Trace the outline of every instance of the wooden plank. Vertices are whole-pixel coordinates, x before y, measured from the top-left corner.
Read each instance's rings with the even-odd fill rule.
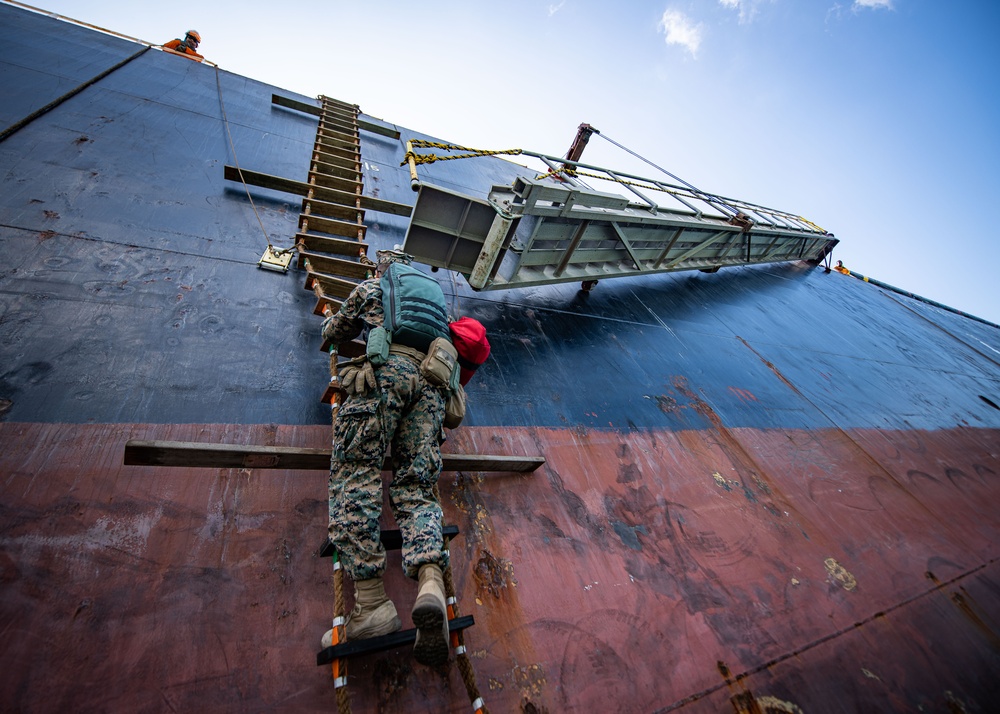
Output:
[[[347,107],[339,107],[328,105],[324,105],[319,115],[320,120],[334,120],[351,123],[356,121],[359,115],[356,107],[349,108]]]
[[[364,223],[351,223],[323,217],[318,215],[306,215],[304,214],[300,216],[300,229],[302,228],[305,221],[308,221],[308,230],[359,239],[363,239],[365,235],[367,228]]]
[[[313,313],[320,317],[325,317],[328,309],[331,312],[336,312],[342,304],[342,300],[334,297],[323,294],[320,287],[317,285],[313,291],[317,298],[317,303],[314,307]],[[325,341],[321,347],[321,351],[328,352],[330,345],[329,341]]]
[[[328,471],[330,467],[331,450],[325,449],[254,445],[213,444],[208,443],[133,439],[126,442],[123,465],[180,467],[185,468],[242,468]],[[443,471],[476,471],[529,473],[546,463],[543,457],[534,457],[499,455],[446,454],[442,453]],[[392,471],[391,459],[385,458],[383,470]]]
[[[408,645],[415,642],[417,629],[407,629],[385,635],[365,639],[350,641],[326,648],[317,654],[317,666],[328,665],[335,659],[342,659],[358,655],[382,651]],[[469,615],[448,620],[449,632],[455,632],[469,628],[475,624],[473,616]]]
[[[357,183],[361,183],[362,179],[362,174],[360,166],[349,168],[345,168],[323,163],[315,162],[309,173],[310,177],[317,176],[317,182],[321,185],[326,185],[320,182],[320,178],[332,177],[337,179],[341,179]]]
[[[320,98],[324,110],[333,110],[358,113],[360,110],[358,105],[349,103],[329,96],[322,95]]]
[[[318,117],[323,116],[323,109],[310,104],[308,104],[272,93],[272,103],[299,111]],[[398,130],[373,123],[358,117],[357,121],[359,128],[398,140],[400,135]],[[325,105],[329,111],[348,113],[352,111],[356,112],[358,107],[341,102],[330,102]]]
[[[304,214],[321,216],[351,222],[362,222],[364,219],[364,210],[353,205],[346,205],[306,198],[302,202],[302,207],[301,212]]]
[[[360,174],[356,175],[356,180],[350,180],[338,177],[315,172],[310,172],[310,180],[315,180],[315,185],[323,187],[335,189],[351,193],[359,192],[362,188],[362,182]]]
[[[318,128],[317,137],[328,143],[335,143],[343,142],[355,145],[359,145],[359,137],[356,131],[345,131],[336,126],[321,124]]]
[[[295,237],[297,243],[307,250],[347,256],[358,256],[363,252],[367,255],[368,244],[360,241],[305,233],[298,233]]]
[[[327,149],[319,150],[314,147],[313,154],[313,161],[325,161],[329,159],[335,159],[357,163],[361,162],[361,155],[358,148],[348,149],[343,148],[335,149]]]
[[[352,160],[322,160],[318,157],[322,156],[320,152],[316,152],[313,158],[312,165],[312,170],[331,175],[356,175],[362,173],[362,167],[360,161]]]
[[[360,151],[360,144],[357,137],[348,135],[337,135],[334,133],[320,129],[317,133],[314,145],[321,147],[325,146],[328,147]]]
[[[349,118],[341,118],[328,115],[320,118],[318,129],[318,133],[325,134],[330,131],[335,135],[344,135],[352,137],[356,140],[359,136],[358,131],[359,128],[353,117]]]
[[[276,105],[297,110],[317,117],[321,115],[321,108],[286,97],[272,93],[272,103]]]
[[[412,214],[412,206],[364,195],[360,195],[346,191],[341,191],[331,188],[321,187],[322,190],[317,190],[314,197],[321,200],[350,206],[354,206],[355,199],[360,199],[361,207],[363,209],[407,217]]]
[[[360,356],[366,353],[366,343],[358,340],[339,344],[338,347],[338,355],[349,359]],[[328,354],[332,343],[328,340],[324,340],[321,346],[321,352]]]
[[[412,206],[360,194],[354,192],[319,186],[313,186],[307,183],[242,169],[243,179],[247,184],[298,195],[307,196],[312,189],[315,199],[352,206],[357,198],[360,202],[363,209],[403,216],[409,216],[412,211]],[[223,168],[225,180],[240,181],[240,176],[235,167],[227,165]]]
[[[348,142],[324,138],[318,136],[314,144],[314,149],[322,151],[341,150],[356,151],[358,146],[357,142]]]
[[[311,272],[308,277],[310,284],[307,289],[313,290],[312,285],[314,283],[318,284],[324,295],[327,295],[342,298],[346,298],[358,283],[315,272]]]
[[[357,121],[360,128],[368,132],[388,137],[397,140],[400,138],[400,132],[392,127],[388,127],[373,123],[358,117]]]
[[[348,278],[355,278],[361,280],[368,279],[369,275],[374,273],[374,268],[355,261],[345,260],[313,253],[300,253],[306,270],[312,273],[321,273]]]

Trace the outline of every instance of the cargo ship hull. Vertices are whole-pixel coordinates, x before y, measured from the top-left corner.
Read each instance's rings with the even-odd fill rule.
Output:
[[[539,456],[546,462],[533,472],[446,471],[439,482],[446,519],[461,531],[450,547],[460,613],[476,620],[464,635],[480,692],[490,711],[672,711],[701,712],[992,711],[1000,691],[1000,330],[995,326],[803,261],[607,280],[588,293],[571,284],[482,293],[448,271],[437,272],[452,311],[486,324],[493,353],[469,386],[470,414],[442,446],[445,453]],[[226,164],[302,181],[308,172],[317,119],[272,102],[275,92],[314,105],[314,100],[42,15],[0,4],[0,15],[17,40],[0,50],[7,130],[52,103],[57,104],[0,139],[0,248],[0,436],[3,662],[0,696],[18,711],[320,711],[337,706],[329,667],[315,666],[320,637],[334,615],[330,560],[319,555],[326,536],[326,471],[281,468],[253,459],[236,468],[125,465],[130,440],[328,449],[331,408],[319,400],[329,378],[313,293],[303,288],[304,272],[271,273],[256,266],[268,238],[283,248],[299,230],[300,198],[224,179]],[[427,670],[402,648],[350,659],[347,684],[354,711],[470,711],[458,669]],[[406,138],[429,136],[368,116],[401,138],[361,131],[365,194],[404,205],[415,200],[403,159]],[[482,195],[526,171],[508,160],[485,158],[426,166],[421,179],[450,190]],[[365,218],[369,251],[403,242],[407,217],[369,211]],[[402,576],[398,553],[389,553],[388,586],[406,626],[416,586]]]

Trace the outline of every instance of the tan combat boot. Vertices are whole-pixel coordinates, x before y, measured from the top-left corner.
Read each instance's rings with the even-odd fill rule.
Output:
[[[418,594],[411,615],[417,631],[414,649],[414,656],[417,662],[429,666],[435,666],[443,664],[448,660],[449,636],[447,609],[442,571],[437,564],[426,564],[421,567],[418,574],[419,582]]]
[[[353,609],[346,619],[346,641],[355,641],[392,633],[401,629],[401,622],[393,603],[386,595],[382,578],[378,577],[355,582],[356,603]],[[332,630],[328,630],[322,638],[323,649],[332,645]]]

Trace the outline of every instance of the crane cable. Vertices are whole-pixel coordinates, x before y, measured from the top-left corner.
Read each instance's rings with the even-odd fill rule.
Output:
[[[717,195],[704,192],[666,170],[615,141],[605,136],[606,140],[652,166],[683,185],[676,187],[631,181],[619,177],[600,175],[564,166],[536,176],[536,181],[564,174],[574,177],[581,176],[649,190],[662,192],[680,199],[685,198],[702,201],[712,205],[724,207],[723,214],[733,212],[738,215],[742,212],[741,208],[764,213],[780,219],[788,219],[798,221],[809,226],[814,232],[827,233],[824,229],[813,222],[798,215],[734,199],[725,199]],[[463,151],[468,153],[446,156],[435,154],[419,154],[408,150],[399,166],[404,165],[412,159],[414,166],[448,160],[501,155],[519,155],[525,152],[521,149],[493,150],[481,150],[463,146],[414,139],[409,142],[411,147],[436,148],[448,151]],[[594,132],[603,137],[604,133]]]

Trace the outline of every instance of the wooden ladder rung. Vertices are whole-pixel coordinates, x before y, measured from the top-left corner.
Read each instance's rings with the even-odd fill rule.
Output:
[[[348,172],[353,175],[358,174],[362,172],[362,166],[359,160],[335,159],[331,161],[327,160],[318,160],[315,156],[311,166],[311,170],[330,175],[341,175],[337,172]]]
[[[308,223],[308,231],[353,238],[359,242],[363,241],[368,227],[362,222],[348,222],[313,214],[300,214],[300,231],[304,233],[303,224]]]
[[[328,296],[322,293],[321,289],[317,290],[313,291],[317,298],[317,303],[314,307],[313,312],[316,316],[325,317],[327,308],[332,312],[336,312],[342,304],[342,300],[334,297]],[[327,346],[322,351],[329,352],[329,343],[323,343]]]
[[[309,178],[317,177],[316,183],[320,183],[319,179],[328,177],[360,183],[362,179],[362,172],[360,166],[348,168],[319,163],[311,167],[309,174]]]
[[[314,181],[314,185],[325,188],[329,188],[350,193],[360,194],[363,189],[363,184],[361,174],[357,174],[355,179],[347,179],[315,172],[310,172],[310,179]]]
[[[358,340],[354,340],[346,343],[340,343],[338,351],[339,355],[348,358],[358,357],[366,353],[366,343]],[[331,343],[325,339],[321,347],[321,351],[328,354]]]
[[[360,640],[350,641],[327,648],[317,654],[317,665],[331,664],[336,659],[342,659],[361,654],[382,651],[406,645],[415,641],[416,629],[411,629],[400,631],[387,635]],[[449,632],[465,630],[475,625],[474,616],[468,615],[449,620]]]
[[[321,150],[314,148],[313,161],[325,161],[331,158],[357,163],[361,161],[360,151],[359,147],[352,147],[350,148],[340,148],[334,149],[324,148]]]
[[[307,275],[305,288],[314,292],[317,285],[324,295],[331,295],[336,297],[345,298],[349,296],[352,290],[356,287],[358,283],[335,276],[310,271]]]
[[[341,131],[339,128],[331,126],[323,126],[322,124],[318,127],[317,134],[317,140],[322,140],[328,143],[342,142],[346,144],[357,145],[359,138],[357,132]]]
[[[359,126],[354,118],[337,118],[326,116],[320,118],[318,129],[320,133],[325,133],[328,131],[342,134],[354,137],[358,136]]]
[[[300,252],[304,266],[308,273],[319,273],[349,279],[365,280],[374,272],[374,268],[360,262],[335,258],[313,253]]]
[[[356,151],[358,148],[358,143],[355,141],[344,141],[337,139],[331,139],[324,137],[317,136],[314,146],[315,150],[325,151],[336,150],[343,150]]]
[[[363,222],[365,215],[365,209],[358,206],[319,200],[312,198],[303,198],[301,213],[311,215],[316,215],[351,222]],[[355,200],[355,204],[360,202]]]

